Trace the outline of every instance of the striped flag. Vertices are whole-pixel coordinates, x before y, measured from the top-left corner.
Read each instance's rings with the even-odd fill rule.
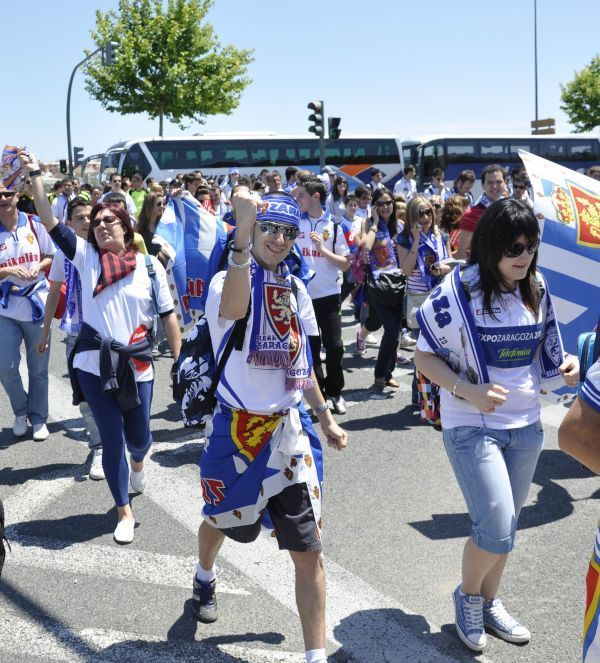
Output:
[[[227,225],[221,220],[186,197],[180,197],[170,200],[156,229],[152,242],[159,244],[169,260],[166,269],[170,288],[174,295],[174,310],[180,326],[184,332],[195,324],[195,311],[200,310],[200,299],[206,284],[209,257],[213,247],[221,236],[227,233]]]
[[[540,219],[541,239],[538,260],[538,266],[547,280],[555,307],[565,349],[573,354],[577,354],[577,338],[579,334],[593,330],[597,322],[600,297],[600,182],[522,150],[518,152],[525,165],[534,193],[534,210]]]

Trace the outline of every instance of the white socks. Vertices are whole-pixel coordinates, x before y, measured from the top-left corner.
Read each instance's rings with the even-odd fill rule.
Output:
[[[205,582],[211,582],[216,576],[214,566],[211,570],[206,570],[198,563],[196,567],[196,576],[200,581]]]
[[[323,649],[317,649],[309,650],[305,652],[306,662],[309,663],[327,663],[327,659],[324,647]]]

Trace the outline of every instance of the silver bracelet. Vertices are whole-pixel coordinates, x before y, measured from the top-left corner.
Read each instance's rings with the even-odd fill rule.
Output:
[[[318,415],[330,409],[330,408],[327,402],[324,402],[313,409],[314,414]]]
[[[453,397],[457,397],[456,390],[459,383],[463,382],[463,378],[459,377],[458,378],[454,384],[451,393]]]
[[[244,269],[249,267],[251,263],[251,261],[250,256],[247,261],[239,264],[233,261],[233,254],[229,252],[227,262],[228,262],[228,266],[231,267],[235,269]]]

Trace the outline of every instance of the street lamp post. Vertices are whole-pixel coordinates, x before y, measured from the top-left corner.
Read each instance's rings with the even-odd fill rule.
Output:
[[[117,42],[108,42],[107,46],[101,46],[92,52],[75,66],[71,74],[68,86],[66,110],[66,120],[68,151],[68,173],[72,178],[73,172],[73,159],[71,139],[70,120],[70,103],[72,86],[75,74],[78,68],[89,60],[98,53],[102,52],[103,56],[103,63],[107,66],[113,65],[114,54],[114,50],[117,46]]]
[[[539,118],[538,113],[538,76],[537,53],[537,0],[534,0],[534,65],[535,87],[535,121],[537,122]]]

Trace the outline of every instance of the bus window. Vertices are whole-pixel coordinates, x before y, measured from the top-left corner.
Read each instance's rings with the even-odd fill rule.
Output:
[[[537,155],[536,142],[538,141],[517,140],[519,141],[511,140],[509,143],[510,161],[518,161],[519,159],[518,150],[520,149]]]
[[[556,140],[539,140],[539,155],[544,158],[552,160],[564,160],[566,156],[566,141],[558,139]]]
[[[572,161],[595,161],[599,159],[598,148],[598,144],[594,141],[585,141],[580,139],[580,140],[574,140],[568,141],[568,153],[567,160]]]
[[[446,161],[443,144],[440,142],[432,142],[432,143],[424,145],[422,149],[422,158],[423,164],[422,177],[423,183],[431,181],[433,171],[437,166],[445,169]]]
[[[489,141],[479,141],[480,153],[480,161],[483,163],[496,163],[501,164],[504,162],[510,162],[510,156],[507,141],[491,140]]]
[[[465,167],[473,168],[477,158],[476,145],[474,141],[463,142],[447,141],[446,144],[446,154],[447,164],[459,164]]]
[[[151,170],[151,166],[149,162],[138,143],[135,143],[126,154],[123,163],[121,175],[131,177],[135,172],[139,171],[142,175],[143,178],[147,177]]]

